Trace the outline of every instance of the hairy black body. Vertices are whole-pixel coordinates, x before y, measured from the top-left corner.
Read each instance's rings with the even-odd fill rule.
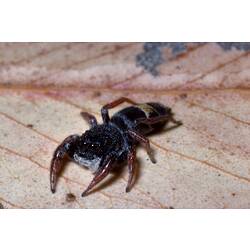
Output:
[[[159,103],[148,103],[138,104],[127,98],[121,98],[104,106],[101,111],[103,120],[103,124],[98,124],[95,117],[90,114],[83,112],[81,114],[86,121],[90,124],[90,129],[81,135],[72,135],[66,138],[56,149],[51,163],[50,176],[51,191],[54,193],[58,176],[62,167],[64,158],[66,157],[82,166],[86,167],[94,172],[94,178],[87,188],[81,195],[84,196],[98,183],[106,177],[115,166],[119,163],[127,159],[128,162],[129,176],[126,192],[130,191],[135,171],[135,165],[136,153],[135,148],[138,143],[142,143],[146,150],[152,162],[155,163],[150,147],[149,141],[145,136],[162,128],[166,123],[170,121],[177,125],[181,125],[181,122],[174,120],[171,109]],[[124,102],[127,102],[133,105],[116,112],[110,119],[108,110]]]

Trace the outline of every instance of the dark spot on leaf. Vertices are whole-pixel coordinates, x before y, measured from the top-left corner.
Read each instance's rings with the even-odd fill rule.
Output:
[[[230,195],[234,196],[237,194],[233,193]]]
[[[72,193],[68,193],[66,196],[66,201],[69,202],[74,202],[76,200],[76,196]]]
[[[233,48],[235,48],[239,50],[249,51],[250,49],[250,43],[248,42],[218,42],[217,44],[226,51],[231,50]]]
[[[162,48],[167,47],[171,49],[172,51],[173,57],[175,57],[180,54],[186,51],[187,49],[186,44],[188,43],[181,42],[177,43],[165,42],[148,42],[144,44],[144,51],[136,56],[136,65],[138,66],[142,66],[143,68],[154,76],[158,76],[157,66],[158,66],[164,62],[164,60],[162,56]]]
[[[182,99],[186,99],[187,98],[187,94],[185,93],[183,93],[178,96]]]
[[[0,203],[0,209],[4,209],[4,207],[2,203]]]
[[[172,52],[172,58],[174,58],[179,55],[187,51],[187,47],[188,43],[184,42],[146,42],[143,47],[144,51],[136,56],[136,65],[139,66],[143,67],[146,71],[150,73],[154,76],[157,76],[159,73],[157,69],[158,66],[164,62],[166,62],[166,58],[164,61],[162,54],[162,48],[170,48]],[[226,51],[230,50],[233,48],[240,50],[249,51],[250,49],[250,43],[248,42],[218,42],[217,44]]]
[[[100,95],[102,94],[98,91],[93,92],[93,96],[92,94],[93,98],[94,98],[102,96]]]
[[[33,125],[31,124],[27,124],[28,129],[29,128],[33,128]]]

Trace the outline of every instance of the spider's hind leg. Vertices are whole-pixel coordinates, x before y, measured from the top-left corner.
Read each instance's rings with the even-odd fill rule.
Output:
[[[126,192],[129,192],[132,186],[133,180],[136,170],[136,150],[134,146],[128,154],[128,164],[129,176],[126,189]]]
[[[144,124],[151,125],[162,122],[166,122],[170,121],[178,126],[182,125],[183,123],[180,121],[175,120],[172,114],[165,114],[167,115],[162,115],[154,117],[140,118],[136,120],[136,124],[139,125],[137,124],[142,124],[142,123]]]
[[[149,142],[148,138],[147,138],[136,131],[132,130],[128,130],[128,134],[135,140],[140,143],[144,146],[149,157],[152,163],[156,163],[156,161],[153,155],[153,153],[150,146],[150,142]]]

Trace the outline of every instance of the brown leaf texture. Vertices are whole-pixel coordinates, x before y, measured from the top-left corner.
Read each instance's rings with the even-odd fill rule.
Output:
[[[250,208],[250,93],[249,89],[250,69],[250,59],[248,51],[233,49],[226,52],[216,43],[200,44],[188,44],[187,50],[174,57],[168,48],[162,48],[163,61],[157,68],[159,74],[154,76],[136,63],[136,55],[143,53],[143,44],[138,43],[0,43],[0,203],[5,208]],[[157,163],[152,165],[142,147],[137,148],[137,177],[131,192],[125,194],[128,172],[126,165],[117,173],[111,174],[87,196],[82,199],[81,194],[93,177],[92,173],[71,162],[67,163],[59,180],[56,193],[51,193],[49,183],[49,170],[51,157],[58,144],[68,135],[82,133],[89,127],[80,115],[81,110],[94,114],[101,123],[100,109],[102,105],[122,96],[126,96],[138,102],[156,101],[172,107],[176,119],[183,121],[183,126],[170,130],[166,127],[162,132],[149,137]],[[72,200],[67,199],[70,193],[74,195]],[[114,109],[113,113],[127,104]]]

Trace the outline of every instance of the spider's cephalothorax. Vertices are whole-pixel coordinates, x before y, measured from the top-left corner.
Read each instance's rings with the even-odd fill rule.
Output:
[[[106,177],[114,167],[118,163],[127,159],[128,162],[129,176],[126,192],[130,190],[135,172],[135,165],[136,153],[135,148],[138,143],[142,143],[146,150],[151,161],[155,163],[150,147],[149,140],[144,136],[163,127],[169,120],[178,126],[182,123],[174,119],[171,109],[159,103],[150,103],[138,104],[127,98],[123,97],[104,106],[101,110],[103,124],[98,124],[96,118],[89,113],[83,112],[81,114],[86,121],[90,124],[90,129],[80,136],[78,135],[72,135],[68,137],[59,145],[55,151],[51,162],[50,177],[51,190],[54,194],[58,176],[62,167],[64,158],[66,157],[82,166],[86,167],[94,172],[94,177],[90,184],[82,194],[84,196],[98,183]],[[124,102],[128,102],[132,105],[116,113],[110,118],[107,110],[112,108]]]

